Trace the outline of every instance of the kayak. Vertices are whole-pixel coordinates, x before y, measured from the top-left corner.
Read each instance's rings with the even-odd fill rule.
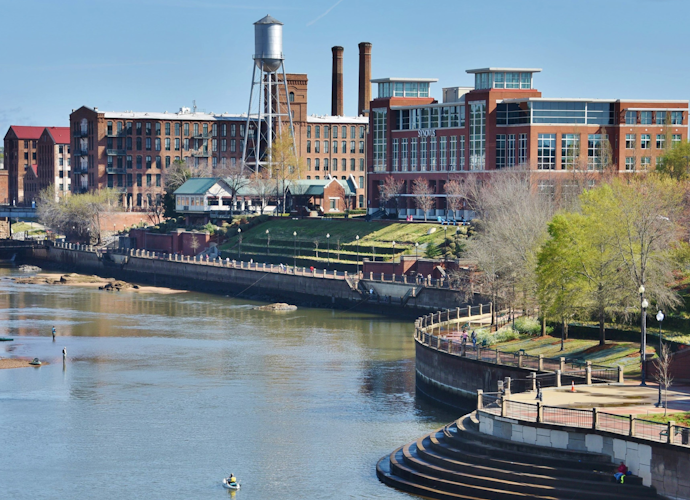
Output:
[[[230,483],[228,482],[228,478],[224,478],[222,482],[224,488],[232,490],[238,490],[240,489],[240,485],[239,481]]]
[[[13,338],[5,337],[0,337],[0,342],[6,342],[15,340]]]
[[[35,358],[30,362],[29,363],[30,365],[39,366],[43,363],[37,358]]]

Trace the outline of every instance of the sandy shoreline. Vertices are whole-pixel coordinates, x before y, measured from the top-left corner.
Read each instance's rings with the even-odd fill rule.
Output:
[[[35,366],[29,364],[30,360],[26,359],[8,358],[0,358],[0,369],[6,369],[26,367],[30,367]],[[41,364],[45,365],[49,363],[43,362]]]
[[[66,274],[46,272],[42,272],[28,277],[18,277],[16,276],[11,278],[15,283],[22,284],[47,284],[65,286],[77,286],[91,288],[98,288],[110,283],[122,282],[113,278],[103,278],[93,275],[83,275],[75,273]],[[164,287],[144,286],[138,285],[135,289],[132,285],[117,292],[136,292],[166,294],[187,293],[187,290],[180,290]],[[70,279],[66,281],[60,281],[63,276]]]

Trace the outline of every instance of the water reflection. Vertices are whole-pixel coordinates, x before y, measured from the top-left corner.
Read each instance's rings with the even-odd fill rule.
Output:
[[[3,499],[45,497],[45,484],[50,484],[50,498],[203,498],[228,494],[219,483],[231,471],[243,481],[237,499],[302,498],[408,498],[403,494],[379,484],[373,472],[376,460],[397,446],[454,418],[414,399],[414,346],[410,322],[392,320],[358,312],[302,309],[284,314],[253,310],[251,302],[194,293],[163,295],[126,292],[110,293],[85,288],[50,285],[19,285],[0,279],[0,335],[15,336],[12,352],[0,351],[0,355],[37,356],[51,363],[38,369],[0,370],[0,426],[13,430],[3,438],[3,456],[12,457],[0,466]],[[285,487],[286,478],[301,485],[298,492]],[[53,344],[50,329],[55,324],[59,336]],[[62,363],[62,347],[67,347],[68,359]]]

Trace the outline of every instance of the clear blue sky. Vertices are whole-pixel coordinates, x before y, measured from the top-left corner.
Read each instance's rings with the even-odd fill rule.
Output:
[[[535,76],[535,86],[547,97],[690,99],[688,55],[690,0],[502,0],[482,1],[444,0],[428,1],[394,0],[272,0],[0,0],[2,62],[0,66],[0,130],[3,136],[9,124],[67,126],[70,110],[82,105],[95,106],[102,110],[174,111],[195,101],[201,111],[246,113],[252,65],[253,23],[268,13],[284,23],[284,49],[287,71],[309,73],[309,113],[330,113],[331,46],[344,45],[345,113],[356,114],[358,42],[366,41],[373,43],[372,76],[435,77],[440,81],[432,87],[432,96],[441,99],[441,87],[474,84],[464,69],[491,66],[542,67],[543,72]]]

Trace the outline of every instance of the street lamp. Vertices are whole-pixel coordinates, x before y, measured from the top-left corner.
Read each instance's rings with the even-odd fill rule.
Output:
[[[415,259],[418,260],[418,246],[419,246],[418,242],[415,242]]]
[[[445,226],[444,229],[444,260],[447,260],[447,226]]]
[[[357,252],[357,257],[356,264],[357,276],[359,276],[359,236],[357,235],[356,234]]]
[[[238,249],[238,260],[241,260],[241,247],[242,241],[241,228],[238,227],[239,244]]]
[[[293,253],[293,274],[296,274],[296,239],[297,233],[295,230],[293,233],[294,240]]]
[[[395,248],[396,246],[396,242],[394,241],[392,242],[394,253],[393,258],[393,262],[395,262],[396,256]]]
[[[266,229],[265,234],[266,232],[267,240],[267,255],[270,255],[270,236],[269,229]]]
[[[645,289],[644,285],[640,285],[638,291],[640,295],[641,303],[641,382],[640,386],[646,386],[646,310],[649,304],[644,295]]]
[[[328,251],[327,249],[328,255],[328,267],[330,270],[330,235],[328,232],[326,236],[327,240],[327,245]]]
[[[662,355],[662,330],[661,328],[664,317],[663,313],[660,309],[657,313],[656,318],[659,324],[659,348],[658,355],[660,359]],[[658,408],[662,406],[662,402],[661,377],[657,377],[658,379],[658,401],[655,406]]]

